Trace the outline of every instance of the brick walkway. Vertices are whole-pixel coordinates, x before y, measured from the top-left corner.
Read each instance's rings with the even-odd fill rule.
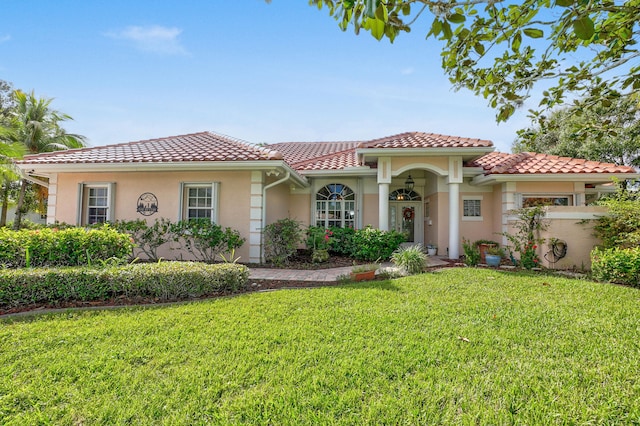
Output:
[[[265,268],[250,268],[250,279],[289,281],[329,282],[336,282],[338,277],[342,275],[349,275],[352,267],[342,267],[337,268],[314,270],[297,270],[287,269]],[[447,265],[447,262],[437,257],[428,257],[428,266],[430,267]],[[383,263],[381,267],[391,267],[392,263]]]

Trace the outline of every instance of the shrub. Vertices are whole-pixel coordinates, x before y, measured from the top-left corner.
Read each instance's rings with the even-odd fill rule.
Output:
[[[602,281],[606,281],[640,287],[640,247],[630,248],[631,249],[611,248],[604,249],[596,248],[591,252],[591,262],[592,274],[595,279]]]
[[[331,239],[332,241],[330,249],[333,253],[340,255],[347,256],[351,256],[353,251],[353,237],[355,233],[354,229],[350,227],[343,228],[337,227],[331,227],[330,230],[332,232]]]
[[[519,253],[520,261],[521,266],[527,269],[540,266],[540,260],[536,251],[539,245],[543,243],[546,239],[538,237],[540,231],[547,230],[548,224],[544,219],[546,212],[543,206],[530,207],[515,210],[510,213],[517,215],[518,219],[514,224],[515,233],[511,234],[506,232],[500,234],[506,237],[510,244],[509,251]]]
[[[608,213],[598,219],[594,228],[595,235],[602,240],[602,244],[604,248],[611,248],[615,247],[628,248],[636,246],[640,243],[640,201],[632,199],[627,199],[618,195],[618,197],[604,200],[598,203],[608,208]]]
[[[412,245],[414,246],[402,247],[396,250],[391,256],[392,262],[397,266],[403,269],[410,274],[417,274],[423,272],[426,263],[427,257],[421,246],[417,245]]]
[[[141,219],[128,221],[118,221],[113,225],[117,230],[128,234],[132,237],[137,249],[145,255],[147,259],[156,261],[159,259],[158,252],[159,247],[167,243],[173,239],[171,231],[171,221],[162,217],[161,219],[156,219],[153,225],[149,226],[146,221]]]
[[[285,218],[265,226],[263,232],[263,240],[265,257],[266,261],[279,266],[286,264],[291,256],[296,253],[298,245],[302,239],[302,232],[300,223],[292,219]]]
[[[208,219],[204,218],[185,220],[170,225],[173,240],[177,242],[189,252],[196,260],[210,263],[214,261],[217,255],[221,253],[229,253],[240,247],[244,244],[245,240],[238,231],[228,227],[223,229],[220,225],[213,223]]]
[[[469,240],[463,239],[464,263],[468,266],[476,266],[479,264],[481,257],[478,245],[471,243]]]
[[[15,231],[5,228],[0,228],[0,264],[7,267],[72,266],[89,264],[93,262],[105,261],[110,258],[125,260],[131,256],[133,243],[128,235],[119,232],[107,225],[103,225],[98,228],[88,229],[74,227],[65,229],[49,228]]]
[[[148,297],[163,301],[197,297],[218,292],[230,292],[242,289],[248,281],[249,271],[246,266],[238,264],[219,264],[211,265],[193,262],[161,262],[163,263],[131,264],[123,267],[89,268],[85,267],[41,268],[13,270],[8,269],[0,270],[0,308],[4,309],[38,303],[57,304],[70,301],[82,301],[103,300],[119,296],[134,297]]]
[[[352,248],[351,255],[358,260],[373,261],[388,259],[396,249],[397,250],[401,243],[405,241],[405,236],[397,231],[383,231],[369,226],[362,229],[356,230],[352,238]]]

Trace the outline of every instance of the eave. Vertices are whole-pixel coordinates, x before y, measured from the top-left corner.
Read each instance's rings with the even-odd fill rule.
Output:
[[[640,174],[636,173],[572,173],[556,174],[548,173],[546,174],[540,173],[534,174],[497,174],[481,175],[477,176],[471,180],[470,184],[480,186],[508,182],[563,182],[567,181],[576,182],[603,183],[611,181],[613,178],[621,180],[635,179],[640,178]]]
[[[386,157],[434,157],[451,156],[462,157],[465,162],[494,151],[494,147],[456,147],[454,148],[357,148],[356,151],[359,159],[362,156],[364,162],[371,158]]]

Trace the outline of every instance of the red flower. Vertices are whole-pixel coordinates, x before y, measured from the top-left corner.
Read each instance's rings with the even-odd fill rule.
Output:
[[[537,247],[535,244],[533,247],[534,250],[538,248]]]

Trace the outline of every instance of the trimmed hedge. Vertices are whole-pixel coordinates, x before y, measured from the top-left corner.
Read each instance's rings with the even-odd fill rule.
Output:
[[[595,279],[602,281],[606,281],[629,285],[635,287],[640,287],[640,247],[627,249],[617,248],[602,249],[596,248],[591,253],[591,264],[592,274]]]
[[[85,265],[110,259],[125,261],[131,257],[134,244],[128,235],[117,231],[107,225],[95,229],[73,228],[60,229],[48,228],[16,231],[5,228],[0,228],[0,265],[8,268],[62,266],[74,266]]]
[[[244,288],[248,281],[249,271],[246,266],[239,264],[207,264],[195,262],[162,262],[100,268],[75,267],[55,268],[13,269],[0,269],[0,309],[4,309],[33,304],[57,304],[63,302],[104,300],[120,296],[131,297],[151,297],[162,301],[192,298],[222,292],[233,292]]]

